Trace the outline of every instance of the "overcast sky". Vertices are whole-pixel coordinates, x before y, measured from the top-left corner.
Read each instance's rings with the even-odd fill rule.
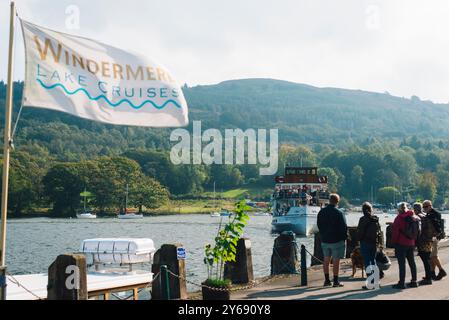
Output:
[[[65,32],[86,36],[124,49],[128,48],[148,55],[167,66],[179,81],[190,85],[218,83],[225,80],[247,78],[274,78],[323,87],[334,87],[383,92],[387,91],[394,95],[408,97],[414,95],[437,102],[449,103],[449,0],[339,0],[228,0],[224,1],[206,0],[128,0],[124,1],[90,0],[16,0],[20,17],[37,24]],[[6,79],[7,41],[9,26],[9,0],[0,0],[0,79]],[[16,66],[15,79],[23,79],[24,71],[23,49],[21,32],[17,32]],[[79,27],[75,15],[66,12],[76,12],[79,8]]]

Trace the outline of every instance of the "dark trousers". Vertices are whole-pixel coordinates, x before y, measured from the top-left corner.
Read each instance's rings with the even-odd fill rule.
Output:
[[[361,253],[363,257],[365,270],[369,265],[376,265],[376,263],[375,259],[377,250],[376,246],[367,243],[361,240],[360,245]]]
[[[417,271],[415,262],[414,257],[414,247],[410,246],[408,246],[396,245],[395,252],[398,261],[399,269],[399,276],[400,278],[399,283],[401,284],[405,284],[406,270],[406,266],[405,264],[407,259],[410,268],[412,277],[412,281],[417,281]]]
[[[425,252],[419,251],[418,254],[422,261],[424,266],[425,272],[425,278],[427,279],[431,279],[431,272],[432,274],[431,267],[431,253],[429,252]]]

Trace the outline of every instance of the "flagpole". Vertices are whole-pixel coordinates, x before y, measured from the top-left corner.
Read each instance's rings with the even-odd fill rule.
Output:
[[[8,56],[8,65],[7,86],[5,110],[5,123],[4,136],[3,159],[3,172],[2,187],[1,210],[1,225],[0,232],[1,230],[0,245],[0,267],[4,268],[6,265],[6,223],[7,217],[8,195],[9,173],[10,156],[11,146],[11,122],[13,103],[13,76],[14,68],[13,70],[14,48],[14,36],[16,12],[15,3],[11,1],[10,22],[9,47]],[[3,296],[5,287],[1,288]]]

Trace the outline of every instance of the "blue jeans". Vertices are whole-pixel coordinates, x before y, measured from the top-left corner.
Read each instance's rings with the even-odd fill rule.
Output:
[[[360,244],[361,253],[363,257],[364,261],[364,265],[365,269],[370,265],[376,265],[376,263],[375,259],[377,250],[376,246],[369,244],[365,242],[361,241]]]
[[[399,269],[399,284],[405,284],[406,271],[406,267],[405,263],[408,262],[411,272],[412,277],[412,281],[417,282],[417,270],[414,258],[414,247],[408,246],[396,245],[395,252],[398,261]]]

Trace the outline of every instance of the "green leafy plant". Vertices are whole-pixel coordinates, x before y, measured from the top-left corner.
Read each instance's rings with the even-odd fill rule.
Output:
[[[208,277],[207,283],[213,286],[220,287],[226,287],[231,283],[224,279],[224,267],[226,262],[235,262],[236,260],[237,243],[242,236],[245,228],[249,221],[249,216],[246,212],[252,208],[246,205],[245,201],[236,203],[234,213],[230,216],[227,224],[223,225],[221,223],[216,237],[214,246],[208,243],[205,247],[205,252],[204,263],[207,265]]]

